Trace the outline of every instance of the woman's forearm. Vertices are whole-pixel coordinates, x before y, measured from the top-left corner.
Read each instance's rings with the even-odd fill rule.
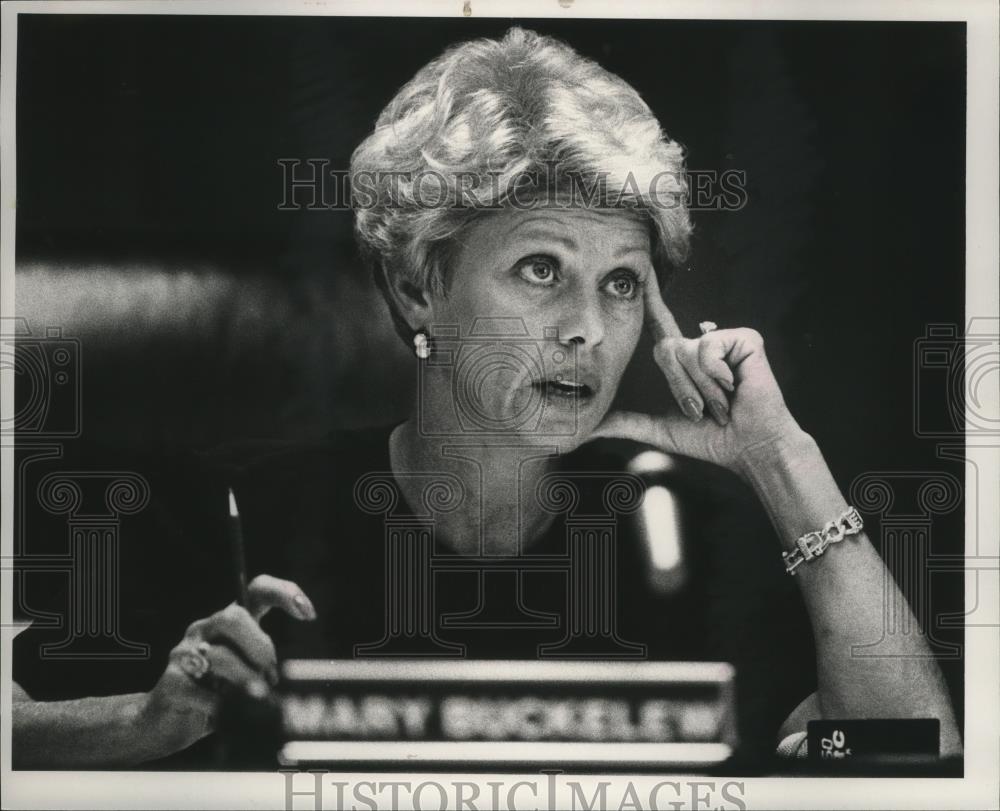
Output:
[[[921,632],[889,634],[884,623],[886,600],[909,611],[891,575],[864,532],[829,547],[822,556],[802,564],[795,570],[815,637],[818,669],[818,696],[824,718],[906,717],[937,717],[941,722],[941,754],[957,754],[962,748],[945,681]],[[797,538],[840,516],[848,507],[813,438],[804,433],[754,446],[741,458],[741,471],[766,508],[786,550],[793,550]],[[851,648],[882,641],[878,656],[855,655]],[[908,627],[918,627],[912,617]]]
[[[14,768],[37,768],[52,769],[127,766],[169,754],[169,745],[157,737],[141,720],[147,694],[133,694],[85,698],[75,700],[46,702],[27,700],[15,700],[12,705],[12,764]]]

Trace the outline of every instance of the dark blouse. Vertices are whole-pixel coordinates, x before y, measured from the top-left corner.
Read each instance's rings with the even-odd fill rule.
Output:
[[[67,658],[41,652],[67,636],[66,624],[38,622],[15,639],[14,677],[34,698],[42,700],[149,690],[189,622],[224,607],[236,594],[226,538],[226,486],[234,485],[243,520],[249,575],[264,572],[295,581],[312,599],[320,619],[306,624],[272,612],[262,621],[283,658],[344,658],[409,655],[503,659],[592,658],[729,661],[736,666],[739,730],[745,750],[772,753],[779,723],[816,686],[811,637],[795,584],[784,573],[774,532],[752,493],[734,476],[714,466],[682,458],[662,480],[680,505],[688,580],[683,588],[666,594],[651,583],[649,559],[635,524],[641,481],[620,471],[632,444],[597,442],[565,456],[538,495],[556,516],[546,531],[513,560],[463,559],[438,542],[434,533],[435,516],[453,504],[446,477],[423,477],[424,501],[414,509],[402,496],[390,471],[387,427],[337,433],[315,443],[244,443],[162,462],[149,476],[152,501],[121,537],[117,635],[122,639],[121,655]],[[17,603],[37,617],[67,615],[67,590],[45,588],[37,572],[23,575]],[[211,766],[211,744],[203,743],[163,766]],[[145,656],[127,646],[149,646]]]

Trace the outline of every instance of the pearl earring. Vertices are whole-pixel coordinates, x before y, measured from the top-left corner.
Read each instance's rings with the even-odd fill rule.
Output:
[[[424,359],[430,358],[430,345],[427,333],[420,331],[413,336],[414,351],[417,358]]]

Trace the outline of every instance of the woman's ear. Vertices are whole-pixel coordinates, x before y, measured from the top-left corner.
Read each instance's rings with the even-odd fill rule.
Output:
[[[382,275],[383,288],[397,314],[409,327],[414,332],[433,322],[433,304],[430,292],[427,288],[416,285],[402,274],[394,272],[382,265],[380,271]]]

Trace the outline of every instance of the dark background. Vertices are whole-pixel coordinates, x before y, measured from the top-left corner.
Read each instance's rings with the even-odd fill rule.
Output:
[[[280,158],[324,158],[342,169],[387,102],[416,70],[454,41],[505,32],[509,20],[23,15],[18,17],[17,140],[17,310],[36,336],[52,325],[79,340],[80,436],[63,443],[67,456],[127,460],[129,454],[207,446],[239,437],[308,438],[334,427],[384,423],[405,416],[414,369],[356,255],[349,211],[283,212]],[[685,145],[691,169],[746,171],[750,201],[742,211],[697,213],[692,257],[667,292],[668,303],[690,334],[701,319],[759,328],[792,411],[819,442],[842,488],[866,471],[948,471],[962,479],[962,465],[936,458],[936,442],[914,432],[916,396],[945,415],[940,378],[929,391],[914,345],[932,323],[964,323],[965,24],[695,21],[527,20],[519,24],[560,37],[636,87],[671,136]],[[659,409],[670,395],[642,345],[620,393],[624,406]],[[933,552],[962,552],[961,508],[934,524]],[[961,579],[934,590],[934,610],[961,610]],[[961,710],[960,670],[948,671]]]

